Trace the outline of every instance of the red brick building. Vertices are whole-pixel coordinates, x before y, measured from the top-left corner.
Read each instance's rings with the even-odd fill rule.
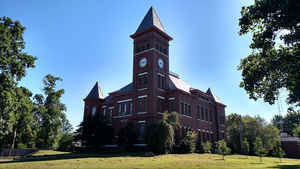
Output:
[[[198,132],[203,140],[215,141],[224,138],[226,129],[225,122],[225,106],[216,96],[210,88],[205,92],[194,88],[185,82],[177,75],[173,73],[169,70],[169,59],[172,58],[169,54],[169,43],[172,39],[165,30],[152,6],[141,23],[135,33],[130,36],[134,40],[133,53],[133,69],[132,82],[119,90],[112,92],[106,97],[103,96],[100,86],[96,83],[92,90],[84,100],[85,104],[84,111],[84,119],[91,118],[105,117],[107,123],[112,125],[116,133],[130,121],[134,121],[140,125],[141,133],[144,129],[144,126],[152,121],[156,121],[162,119],[162,113],[166,111],[172,112],[174,111],[179,113],[181,126]]]

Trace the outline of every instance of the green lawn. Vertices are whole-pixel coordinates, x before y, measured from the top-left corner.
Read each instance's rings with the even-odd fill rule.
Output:
[[[0,160],[0,169],[66,169],[94,169],[98,168],[119,169],[140,169],[144,168],[155,169],[169,169],[173,168],[190,169],[194,168],[209,169],[249,169],[270,168],[293,169],[300,169],[300,160],[287,159],[283,159],[281,164],[278,158],[264,158],[262,163],[259,162],[259,158],[250,156],[247,158],[246,156],[236,155],[226,156],[226,160],[223,161],[221,156],[208,154],[195,154],[177,155],[171,154],[152,157],[140,157],[136,155],[118,155],[76,154],[53,151],[38,151],[31,160],[27,159],[26,161]]]

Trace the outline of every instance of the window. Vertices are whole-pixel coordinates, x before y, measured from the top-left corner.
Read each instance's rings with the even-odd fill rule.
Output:
[[[200,116],[200,106],[198,104],[197,109],[196,118],[198,119],[202,118]]]
[[[158,87],[158,88],[163,89],[165,89],[165,83],[166,85],[165,77],[159,74],[157,77],[157,79],[158,85],[157,83]]]
[[[112,117],[113,109],[110,109],[109,114],[109,121],[111,122],[112,121]]]
[[[103,111],[103,116],[105,119],[106,113],[106,108],[104,108]]]
[[[146,98],[140,98],[142,99],[138,100],[138,112],[147,112],[147,102]]]
[[[148,86],[148,76],[146,75],[142,76],[139,76],[138,79],[138,88],[147,88]]]
[[[131,101],[129,104],[129,113],[131,114],[133,111],[133,105]]]
[[[174,112],[175,111],[174,100],[169,100],[169,112]]]
[[[205,120],[208,121],[208,111],[209,110],[205,109]]]
[[[92,116],[94,117],[96,114],[96,107],[94,105],[92,108]]]
[[[180,104],[181,106],[180,105],[181,111],[180,110],[181,114],[184,114],[184,104],[183,103]]]
[[[191,105],[188,105],[188,111],[187,115],[190,116],[191,116]]]
[[[157,112],[163,113],[164,110],[162,109],[164,109],[163,104],[164,100],[160,98],[158,98],[157,103]]]
[[[187,104],[184,104],[184,113],[186,116],[187,112]]]
[[[122,104],[118,104],[118,115],[121,116],[122,110]]]
[[[202,106],[201,109],[201,119],[204,120],[204,110]]]
[[[212,123],[213,119],[212,117],[213,117],[212,111],[211,109],[209,115],[209,119]]]
[[[127,114],[127,105],[128,104],[124,103],[123,102],[124,110],[123,112],[126,114]]]

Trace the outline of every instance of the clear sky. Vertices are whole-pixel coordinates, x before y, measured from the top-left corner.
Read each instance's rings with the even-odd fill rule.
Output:
[[[235,113],[254,115],[260,115],[269,121],[278,111],[277,105],[271,106],[261,100],[255,102],[249,99],[245,91],[239,85],[242,73],[236,70],[241,58],[246,57],[250,52],[249,47],[251,35],[240,37],[238,33],[238,20],[242,6],[251,4],[253,0],[210,0],[206,1],[156,0],[84,0],[71,0],[67,1],[57,0],[28,0],[24,1],[10,0],[0,0],[0,16],[8,16],[14,20],[18,20],[27,28],[24,36],[26,43],[26,51],[30,54],[38,57],[35,68],[28,71],[26,77],[22,80],[22,84],[34,93],[42,93],[42,78],[49,73],[63,78],[63,82],[57,86],[66,89],[62,101],[67,107],[67,116],[73,126],[77,126],[83,118],[83,101],[97,80],[100,84],[105,96],[131,82],[132,78],[133,42],[129,35],[134,33],[151,5],[155,8],[168,34],[175,38],[170,44],[170,70],[180,75],[180,77],[195,88],[206,91],[208,87],[212,88],[217,96],[227,105],[226,114]],[[286,109],[285,101],[283,98],[281,102]]]

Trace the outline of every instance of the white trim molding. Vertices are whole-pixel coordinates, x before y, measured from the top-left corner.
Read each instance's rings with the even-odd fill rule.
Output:
[[[147,90],[149,88],[140,88],[142,89],[138,89],[138,91]]]
[[[146,95],[141,95],[143,96],[138,96],[138,98],[144,98],[148,96]]]
[[[138,76],[140,76],[148,74],[148,72],[142,72],[144,73],[139,73]]]
[[[156,96],[161,99],[165,99],[165,97],[161,96]]]
[[[173,97],[171,98],[167,99],[169,100],[175,100],[175,98]]]
[[[114,109],[114,106],[110,107],[108,108],[110,109]]]
[[[137,112],[137,114],[146,114],[148,112]]]
[[[126,100],[121,100],[116,103],[120,103],[132,101],[132,99],[128,99]]]
[[[155,48],[151,48],[137,53],[134,55],[136,56],[149,51],[153,50],[159,53],[164,56],[168,57],[169,56],[161,52]]]
[[[165,77],[165,75],[161,73],[156,73],[159,75]]]

